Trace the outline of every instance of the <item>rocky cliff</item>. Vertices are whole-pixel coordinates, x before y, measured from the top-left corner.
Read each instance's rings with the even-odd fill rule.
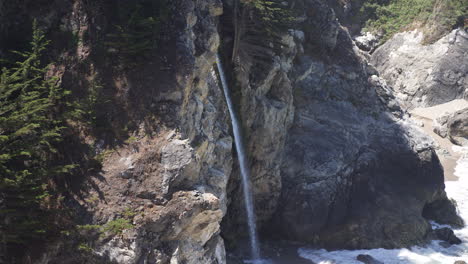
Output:
[[[466,47],[468,44],[468,36],[464,29],[456,29],[433,44],[427,45],[423,44],[423,33],[417,30],[409,32],[398,33],[392,38],[376,50],[372,55],[372,63],[387,81],[387,83],[395,89],[396,95],[403,103],[406,108],[421,107],[427,107],[447,102],[456,99],[468,98],[467,69],[468,62],[466,54]]]
[[[66,195],[67,205],[74,211],[73,222],[83,229],[92,229],[90,225],[103,227],[101,233],[81,231],[77,237],[67,237],[66,233],[51,242],[44,254],[31,255],[43,263],[226,263],[224,240],[232,244],[243,237],[245,219],[236,158],[227,110],[214,66],[215,53],[222,52],[227,63],[230,59],[228,27],[220,19],[229,21],[234,6],[232,1],[210,0],[186,1],[169,1],[170,18],[163,23],[159,44],[135,64],[116,59],[120,54],[111,47],[102,48],[103,37],[114,31],[112,25],[121,22],[114,9],[118,1],[107,0],[99,2],[76,0],[49,2],[39,10],[28,9],[29,0],[13,5],[0,0],[0,6],[7,6],[0,15],[0,21],[11,20],[11,14],[18,14],[19,24],[1,24],[0,33],[8,37],[36,16],[41,27],[47,29],[54,43],[50,55],[56,62],[51,73],[60,78],[62,84],[78,95],[88,90],[96,75],[101,76],[104,91],[111,104],[100,110],[109,126],[105,131],[84,130],[84,139],[103,159],[101,171],[87,174],[77,191]],[[455,209],[445,195],[442,168],[434,151],[432,140],[410,121],[389,86],[355,46],[346,28],[341,26],[325,0],[298,0],[289,2],[289,7],[297,12],[298,23],[282,34],[280,49],[274,51],[271,59],[261,65],[246,63],[241,69],[228,72],[242,122],[252,176],[254,198],[261,230],[265,238],[269,236],[336,248],[404,247],[423,241],[431,228],[425,216],[445,224],[461,225]],[[123,219],[130,225],[114,233],[106,231],[110,224]],[[64,43],[64,36],[77,36],[76,46]],[[229,70],[244,62],[235,59]],[[139,4],[151,6],[152,1],[140,0]],[[3,53],[15,44],[1,46]]]
[[[431,210],[433,204],[446,200],[443,188],[443,173],[437,157],[432,148],[433,141],[412,123],[393,96],[393,91],[378,75],[377,71],[360,55],[347,30],[339,25],[332,10],[321,1],[295,1],[296,6],[303,12],[304,21],[299,27],[284,38],[285,46],[283,53],[277,56],[263,79],[256,79],[260,74],[254,68],[244,75],[236,76],[241,83],[241,111],[245,127],[249,134],[248,138],[256,202],[265,233],[275,233],[277,237],[334,247],[358,248],[407,246],[423,240],[430,227],[422,215],[423,210]],[[228,213],[228,219],[242,214],[241,206],[234,203]],[[453,224],[460,224],[455,216]]]

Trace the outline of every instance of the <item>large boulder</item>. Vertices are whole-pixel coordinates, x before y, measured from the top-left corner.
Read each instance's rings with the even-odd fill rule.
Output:
[[[383,262],[377,260],[371,256],[369,255],[363,254],[361,254],[357,256],[356,259],[361,262],[367,264],[383,264]]]
[[[443,137],[447,137],[455,144],[463,146],[464,145],[468,145],[468,108],[464,108],[464,109],[454,112],[445,113],[434,120],[434,132]]]
[[[450,228],[445,227],[445,228],[436,229],[433,231],[433,235],[435,239],[438,239],[447,242],[451,245],[456,244],[461,244],[462,242],[454,233]]]
[[[451,141],[456,144],[459,145],[468,145],[468,108],[465,108],[465,109],[458,111],[455,113],[453,115],[448,121],[447,125],[448,129],[448,135]]]

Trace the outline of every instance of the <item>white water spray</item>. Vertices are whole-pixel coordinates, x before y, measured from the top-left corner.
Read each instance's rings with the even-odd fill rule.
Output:
[[[454,229],[454,234],[462,240],[461,244],[448,247],[440,244],[441,241],[432,241],[428,246],[415,246],[410,248],[396,249],[387,249],[351,250],[344,250],[328,251],[324,249],[315,249],[301,248],[298,252],[301,257],[311,260],[315,263],[322,264],[342,263],[351,264],[357,264],[362,263],[355,258],[360,254],[366,254],[370,255],[386,264],[449,264],[459,260],[468,260],[468,226],[458,229]],[[463,155],[457,163],[455,174],[460,178],[456,181],[445,181],[447,196],[457,201],[460,216],[468,224],[468,147],[463,147],[453,146],[454,152],[458,152]],[[446,227],[432,222],[434,228]]]
[[[256,227],[256,219],[251,189],[249,168],[248,167],[244,149],[241,138],[240,126],[236,117],[232,101],[230,97],[229,91],[222,64],[218,54],[216,56],[216,62],[228,107],[232,123],[235,144],[237,152],[241,173],[244,198],[247,214],[247,220],[253,261],[260,260],[260,253]]]

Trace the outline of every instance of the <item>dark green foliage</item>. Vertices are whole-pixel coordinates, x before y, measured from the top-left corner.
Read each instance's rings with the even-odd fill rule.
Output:
[[[130,220],[122,218],[118,218],[107,223],[102,227],[101,231],[105,233],[109,233],[113,235],[117,235],[121,234],[124,230],[133,228],[133,226],[130,221]]]
[[[16,244],[26,244],[34,240],[43,238],[48,231],[48,224],[46,220],[49,216],[46,209],[50,204],[50,195],[47,187],[50,182],[60,178],[67,174],[73,169],[74,165],[55,162],[58,158],[58,143],[62,140],[65,127],[65,120],[70,111],[65,99],[70,93],[59,87],[55,78],[44,78],[47,68],[41,62],[41,57],[49,42],[45,38],[44,34],[34,22],[30,51],[16,53],[21,59],[11,67],[2,69],[0,79],[0,207],[1,240],[9,247]]]
[[[107,123],[104,116],[99,114],[98,107],[106,104],[110,102],[110,100],[106,99],[103,93],[103,87],[102,82],[100,77],[96,73],[92,78],[89,83],[88,93],[86,97],[82,100],[80,104],[77,108],[81,110],[79,119],[88,121],[86,122],[94,128],[97,128],[97,126]]]
[[[121,23],[115,26],[112,33],[107,34],[106,40],[104,43],[107,48],[108,52],[117,54],[124,64],[130,64],[140,57],[148,57],[153,49],[157,47],[158,40],[161,30],[161,24],[168,19],[169,13],[166,0],[154,1],[148,6],[131,1],[127,3],[121,3],[119,10]]]
[[[397,32],[412,25],[416,26],[427,25],[431,27],[431,30],[436,30],[441,32],[436,32],[438,36],[451,29],[461,19],[467,16],[468,8],[468,4],[463,0],[392,0],[388,1],[380,0],[366,0],[360,10],[359,16],[366,22],[365,29],[372,31],[382,31],[384,34],[384,41]],[[426,33],[434,34],[434,32],[428,32]]]
[[[122,212],[124,218],[117,218],[102,225],[89,225],[91,224],[83,225],[79,225],[69,231],[68,235],[75,238],[72,240],[79,242],[77,247],[80,251],[91,252],[93,251],[93,246],[98,240],[107,239],[110,237],[122,234],[124,230],[131,229],[135,227],[132,223],[131,219],[137,214],[129,208]]]
[[[232,57],[235,62],[243,68],[248,67],[253,64],[261,64],[269,63],[276,52],[280,50],[282,45],[281,40],[282,35],[293,25],[294,20],[290,9],[286,2],[279,0],[252,0],[243,4],[237,3],[234,12],[235,39],[234,44]]]

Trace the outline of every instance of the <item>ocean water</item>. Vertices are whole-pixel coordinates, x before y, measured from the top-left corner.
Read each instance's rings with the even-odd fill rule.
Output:
[[[462,244],[458,245],[453,245],[447,248],[445,248],[439,245],[440,241],[435,240],[425,247],[416,246],[409,249],[396,249],[346,250],[329,251],[322,249],[318,249],[300,248],[297,253],[303,258],[311,260],[318,264],[363,264],[355,258],[360,254],[367,254],[386,264],[452,264],[458,260],[463,260],[468,262],[468,227],[463,228],[454,230],[455,235],[462,240]],[[446,190],[448,197],[452,198],[457,202],[459,214],[468,225],[468,147],[462,147],[454,146],[454,151],[462,154],[462,157],[458,160],[455,172],[455,176],[459,177],[458,181],[454,181],[446,182]],[[436,223],[432,223],[434,227],[442,227]]]

